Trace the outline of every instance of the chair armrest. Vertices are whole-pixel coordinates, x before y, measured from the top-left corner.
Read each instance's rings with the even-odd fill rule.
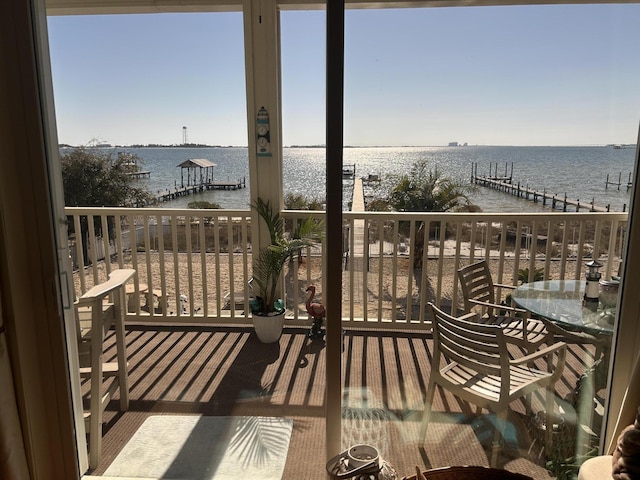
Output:
[[[549,366],[551,365],[549,359],[555,354],[559,355],[556,363],[552,377],[555,379],[559,378],[563,370],[566,358],[566,348],[567,346],[565,342],[557,342],[552,345],[546,347],[530,354],[510,361],[510,364],[517,365],[526,364],[545,357]]]
[[[513,290],[517,288],[517,286],[504,284],[500,284],[494,283],[494,288],[499,288]]]
[[[119,288],[123,287],[128,280],[135,275],[136,270],[132,269],[116,269],[109,274],[109,279],[105,282],[94,286],[82,295],[79,298],[76,303],[78,306],[91,304],[92,302],[104,297]]]
[[[488,302],[484,302],[472,299],[469,299],[469,303],[472,303],[481,306],[498,309],[506,310],[512,312],[526,314],[530,313],[526,310],[506,305],[496,304]]]
[[[527,363],[549,355],[562,350],[566,350],[566,343],[562,342],[556,342],[554,344],[538,350],[528,355],[512,360],[511,361],[512,364],[516,364]]]

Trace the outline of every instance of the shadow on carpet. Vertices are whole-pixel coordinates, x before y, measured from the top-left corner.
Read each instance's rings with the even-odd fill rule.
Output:
[[[266,480],[281,480],[285,464],[294,420],[277,417],[243,416],[238,417],[184,416],[161,415],[148,417],[104,473],[104,476],[119,477],[143,477],[173,480],[221,480],[243,478],[260,478]]]

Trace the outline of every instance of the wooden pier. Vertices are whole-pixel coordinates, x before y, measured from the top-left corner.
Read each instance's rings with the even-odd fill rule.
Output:
[[[506,176],[506,165],[505,168],[505,176],[498,176],[497,165],[494,173],[490,164],[490,172],[489,176],[482,176],[477,174],[477,163],[472,163],[472,169],[471,182],[478,185],[490,188],[521,198],[533,201],[535,203],[542,203],[543,206],[549,206],[555,210],[560,210],[566,212],[568,208],[575,209],[576,212],[583,210],[594,212],[610,212],[610,205],[604,206],[599,206],[595,204],[595,198],[590,202],[586,202],[567,198],[567,194],[562,195],[549,193],[544,189],[541,191],[529,187],[529,185],[522,185],[519,180],[516,184],[513,180],[513,163],[511,166],[511,172],[510,176]],[[626,211],[626,204],[622,211]]]
[[[144,170],[146,171],[140,171],[130,172],[126,174],[130,176],[131,176],[135,178],[150,178],[151,172],[152,171],[148,171]]]
[[[244,178],[233,181],[214,181],[213,170],[216,164],[207,159],[189,159],[176,166],[181,168],[181,187],[174,186],[174,190],[168,189],[157,197],[157,202],[165,202],[176,198],[199,193],[209,190],[237,190],[246,187],[246,179]]]
[[[242,188],[246,188],[246,179],[243,178],[236,181],[213,181],[205,182],[195,185],[191,185],[179,187],[175,187],[173,190],[167,189],[165,193],[160,194],[157,198],[157,202],[164,202],[181,197],[199,193],[209,190],[237,190]]]
[[[617,190],[620,190],[620,186],[623,185],[621,181],[621,173],[619,173],[618,181],[617,182],[611,181],[609,179],[609,174],[607,174],[607,177],[605,183],[605,189],[608,189],[609,185],[617,186]],[[632,177],[632,173],[630,171],[628,178],[628,180],[626,184],[626,189],[627,191],[631,188],[633,187]]]

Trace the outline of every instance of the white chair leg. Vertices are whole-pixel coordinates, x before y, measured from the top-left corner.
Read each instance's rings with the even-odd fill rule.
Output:
[[[546,390],[545,407],[545,423],[546,427],[545,432],[545,452],[548,458],[551,452],[554,421],[554,403],[555,385],[554,384],[547,386]]]
[[[498,458],[501,448],[501,438],[504,438],[504,434],[506,427],[506,423],[507,411],[508,410],[504,409],[497,414],[497,427],[494,434],[494,438],[492,443],[491,450],[490,466],[497,469],[497,464]]]
[[[103,361],[102,342],[96,342],[97,344],[91,346],[91,350],[90,405],[89,457],[89,468],[96,469],[100,461],[102,445],[102,420],[103,416],[102,407],[102,387],[103,373],[102,369]],[[101,327],[102,318],[101,300],[97,301],[92,309],[92,331],[98,331]]]
[[[422,446],[426,441],[426,435],[430,419],[433,401],[435,394],[435,383],[430,380],[426,394],[421,427],[420,434],[420,438]]]
[[[123,288],[116,293],[119,296],[115,306],[116,321],[114,323],[117,351],[118,375],[118,379],[120,402],[120,411],[127,411],[129,403],[128,368],[126,352],[125,312],[123,307],[125,300]]]

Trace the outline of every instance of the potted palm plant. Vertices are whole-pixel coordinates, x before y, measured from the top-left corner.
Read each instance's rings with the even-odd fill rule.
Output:
[[[252,206],[265,222],[269,231],[271,242],[269,246],[261,248],[253,266],[253,284],[254,298],[250,305],[252,313],[254,328],[259,339],[265,343],[272,343],[279,340],[284,323],[285,310],[284,303],[278,296],[278,283],[285,265],[287,261],[292,261],[294,256],[306,248],[315,244],[323,236],[324,228],[321,222],[310,217],[300,223],[291,236],[285,236],[283,219],[278,212],[274,212],[270,204],[258,198]]]

